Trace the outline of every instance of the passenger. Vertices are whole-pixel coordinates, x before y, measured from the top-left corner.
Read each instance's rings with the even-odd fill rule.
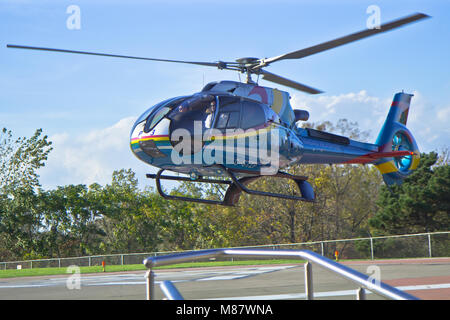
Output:
[[[204,123],[206,128],[211,128],[213,123],[212,123],[215,112],[216,106],[215,102],[214,100],[210,102],[210,106],[206,109],[206,112],[207,116]]]

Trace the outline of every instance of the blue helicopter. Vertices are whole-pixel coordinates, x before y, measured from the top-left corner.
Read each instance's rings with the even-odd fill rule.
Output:
[[[221,81],[208,83],[200,92],[190,95],[171,98],[155,105],[139,117],[132,128],[130,136],[130,147],[135,156],[146,163],[159,168],[157,174],[147,174],[148,178],[155,179],[158,192],[166,199],[232,206],[237,204],[241,193],[293,200],[311,202],[315,200],[314,191],[306,176],[292,175],[281,170],[295,164],[373,164],[379,169],[387,185],[398,184],[416,169],[421,158],[416,141],[406,125],[412,95],[402,92],[395,95],[384,124],[374,144],[359,142],[346,137],[310,128],[301,128],[298,123],[310,119],[307,110],[292,109],[289,92],[262,86],[252,80],[252,75],[262,76],[264,80],[272,82],[311,94],[318,94],[322,91],[269,72],[264,68],[275,62],[288,59],[299,59],[408,24],[429,17],[421,12],[380,25],[379,28],[365,30],[307,48],[270,58],[241,58],[231,62],[206,62],[160,59],[60,49],[14,45],[6,45],[10,48],[38,50],[156,61],[193,64],[246,73],[247,77],[246,83],[234,81]],[[161,185],[161,180],[173,180],[228,185],[227,190],[222,200],[205,199],[166,194]],[[259,191],[248,188],[249,183],[265,176],[293,180],[298,187],[300,195],[293,195]],[[189,176],[162,175],[167,170],[188,175]]]

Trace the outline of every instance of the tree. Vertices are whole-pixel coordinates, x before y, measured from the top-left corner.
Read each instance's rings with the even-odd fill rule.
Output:
[[[96,187],[94,191],[93,197],[97,198],[97,205],[102,211],[101,218],[97,222],[105,234],[105,236],[101,244],[102,250],[110,253],[115,252],[119,253],[124,252],[152,251],[156,250],[160,241],[159,236],[160,216],[165,208],[164,201],[153,192],[149,190],[141,192],[138,187],[138,181],[132,169],[113,171],[112,179],[112,183],[102,188]]]
[[[46,135],[42,137],[42,129],[37,130],[31,138],[22,137],[14,140],[11,131],[3,128],[0,133],[0,258],[4,257],[9,259],[38,257],[42,247],[42,242],[39,233],[41,226],[41,221],[38,209],[38,197],[34,190],[39,186],[37,170],[45,165],[45,160],[52,149]]]
[[[37,170],[45,165],[48,155],[52,149],[51,142],[47,140],[47,136],[42,136],[42,129],[38,129],[31,138],[23,137],[13,140],[11,131],[3,127],[0,137],[0,187],[5,193],[5,189],[12,190],[18,187],[35,187],[39,186]]]
[[[96,253],[102,234],[101,229],[97,226],[96,222],[100,214],[97,207],[90,194],[90,190],[84,185],[68,185],[63,187],[59,186],[56,190],[41,192],[40,197],[40,208],[44,225],[46,229],[42,234],[47,243],[48,255],[65,256],[71,256],[91,254]]]
[[[42,226],[39,212],[37,209],[38,198],[34,191],[29,188],[16,188],[13,195],[0,194],[0,260],[8,259],[36,258],[40,257],[40,253],[42,246],[40,242],[39,230]]]
[[[402,234],[411,233],[428,232],[448,230],[450,223],[449,215],[450,209],[450,200],[448,196],[450,193],[450,166],[446,164],[435,166],[438,160],[438,155],[434,152],[427,154],[423,153],[418,168],[404,181],[402,185],[382,188],[379,197],[378,203],[379,209],[374,217],[369,222],[375,233],[386,234]]]

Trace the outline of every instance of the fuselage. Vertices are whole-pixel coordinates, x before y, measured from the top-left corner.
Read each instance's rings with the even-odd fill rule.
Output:
[[[378,150],[376,145],[358,142],[344,137],[317,130],[300,128],[296,125],[288,94],[274,89],[228,81],[206,86],[202,92],[189,96],[171,98],[148,109],[136,122],[131,131],[131,149],[139,159],[153,166],[194,176],[224,176],[223,167],[229,168],[244,175],[261,174],[274,174],[281,169],[296,163],[302,164],[321,163],[358,163],[357,159]]]

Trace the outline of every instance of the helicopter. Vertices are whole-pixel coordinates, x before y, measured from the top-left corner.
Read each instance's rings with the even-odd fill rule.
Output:
[[[111,57],[198,65],[246,73],[246,82],[224,80],[209,83],[199,92],[189,95],[170,98],[149,108],[135,121],[130,134],[130,147],[133,154],[142,161],[160,169],[156,174],[146,174],[147,178],[154,179],[159,194],[166,199],[229,206],[236,206],[242,192],[254,195],[308,202],[316,201],[314,191],[306,176],[292,175],[281,169],[297,164],[373,164],[378,168],[387,185],[399,184],[418,167],[421,155],[414,137],[406,126],[412,94],[401,92],[395,94],[387,116],[374,144],[356,141],[344,136],[309,128],[302,128],[298,123],[309,119],[309,111],[292,108],[288,91],[258,85],[259,78],[310,94],[320,94],[320,90],[267,71],[266,67],[278,61],[299,59],[430,17],[422,13],[416,13],[384,24],[374,29],[368,29],[316,45],[270,58],[243,57],[230,62],[221,61],[211,62],[162,59],[70,50],[7,44],[8,48],[24,49]],[[221,200],[216,200],[166,194],[161,185],[161,180],[183,181],[227,185],[227,190]],[[250,189],[247,184],[266,176],[294,181],[301,194],[295,195],[269,192]],[[162,175],[166,170],[187,175]],[[256,75],[258,79],[254,81],[251,75]]]

